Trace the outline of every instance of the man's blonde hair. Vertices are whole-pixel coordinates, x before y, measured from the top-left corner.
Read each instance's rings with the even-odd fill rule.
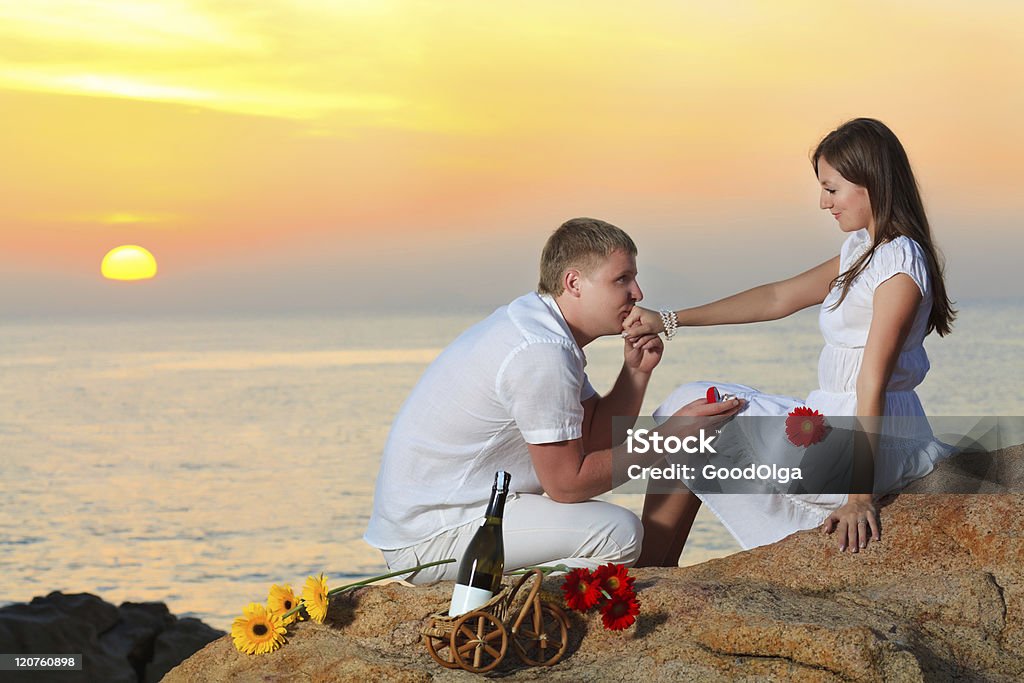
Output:
[[[586,274],[614,251],[619,250],[634,256],[638,253],[635,243],[623,230],[606,222],[591,218],[574,218],[562,224],[548,239],[542,252],[538,293],[559,296],[564,292],[563,274],[569,269],[574,268]]]

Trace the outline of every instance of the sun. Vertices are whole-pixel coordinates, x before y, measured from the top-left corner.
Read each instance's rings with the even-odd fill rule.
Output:
[[[103,258],[101,266],[101,273],[105,278],[115,280],[139,280],[153,278],[157,272],[157,265],[154,256],[145,248],[134,245],[123,245],[110,250]]]

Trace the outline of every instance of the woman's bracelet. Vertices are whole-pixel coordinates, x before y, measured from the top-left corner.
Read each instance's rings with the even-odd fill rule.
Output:
[[[675,335],[678,325],[678,321],[675,311],[667,310],[658,310],[663,323],[665,339],[670,342]]]

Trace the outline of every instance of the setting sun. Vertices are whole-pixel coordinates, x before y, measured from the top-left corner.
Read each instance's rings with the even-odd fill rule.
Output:
[[[106,279],[121,280],[137,280],[153,278],[156,274],[157,268],[156,261],[152,254],[145,248],[133,245],[124,245],[112,249],[104,256],[101,266],[101,273]]]

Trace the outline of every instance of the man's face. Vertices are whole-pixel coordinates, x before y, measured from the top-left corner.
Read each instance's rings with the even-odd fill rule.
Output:
[[[636,279],[637,272],[635,256],[617,249],[587,273],[581,274],[581,287],[580,306],[589,332],[595,336],[615,334],[622,332],[622,323],[635,303],[644,298]]]

